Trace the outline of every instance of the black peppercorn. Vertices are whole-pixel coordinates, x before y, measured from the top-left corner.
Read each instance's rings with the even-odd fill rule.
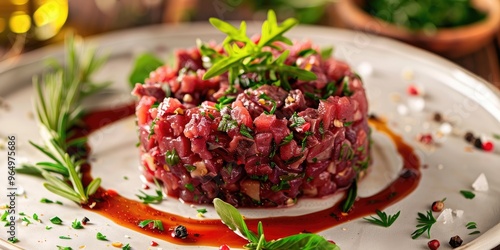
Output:
[[[474,143],[473,143],[475,148],[480,149],[484,148],[483,147],[483,146],[482,142],[480,138],[476,138],[474,141]]]
[[[473,142],[475,138],[472,132],[466,132],[465,136],[464,137],[467,142],[471,143]]]
[[[186,238],[188,235],[187,229],[186,227],[182,225],[179,225],[175,227],[173,232],[172,235],[173,237],[180,238]]]
[[[86,217],[84,217],[81,221],[83,225],[86,225],[90,220]]]
[[[433,120],[434,118],[434,121],[438,122],[442,122],[443,120],[443,119],[442,115],[438,112],[437,111],[434,115]]]
[[[449,243],[451,247],[456,248],[462,245],[463,241],[458,235],[451,237]]]

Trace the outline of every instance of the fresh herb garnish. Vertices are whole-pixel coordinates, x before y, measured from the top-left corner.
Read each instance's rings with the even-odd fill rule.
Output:
[[[67,236],[59,236],[60,239],[67,239],[68,240],[72,238],[68,236]]]
[[[26,222],[26,226],[30,224],[32,224],[30,220],[28,218],[24,217],[21,219],[23,222]]]
[[[301,150],[304,151],[307,145],[307,139],[308,137],[313,135],[313,132],[309,131],[308,130],[305,134],[305,135],[301,142]]]
[[[138,191],[142,194],[135,195],[145,204],[156,204],[160,203],[163,199],[163,193],[160,185],[156,178],[153,178],[154,181],[156,186],[156,190],[155,188],[156,195],[149,195],[144,192],[142,190]]]
[[[248,138],[253,139],[253,135],[252,137],[251,133],[253,131],[244,124],[241,124],[240,129],[240,134]]]
[[[279,146],[285,145],[289,143],[293,140],[293,132],[290,133],[290,134],[286,136],[280,144]]]
[[[155,220],[147,219],[149,220],[144,220],[139,223],[138,226],[142,228],[143,228],[148,225],[148,224],[153,223],[153,225],[152,229],[159,229],[160,231],[164,231],[164,228],[161,220]]]
[[[0,218],[0,221],[7,221],[7,217],[9,214],[9,213],[6,209],[6,212],[5,210]]]
[[[236,100],[236,97],[230,96],[223,96],[217,100],[218,102],[215,106],[215,108],[219,111]]]
[[[48,225],[44,228],[47,230],[53,229],[52,228],[52,226],[48,226]]]
[[[130,247],[129,243],[128,243],[122,247],[122,250],[131,250],[131,245]]]
[[[61,246],[57,245],[58,250],[72,250],[72,248],[70,247],[65,246]]]
[[[323,99],[327,99],[328,97],[333,96],[336,92],[337,91],[336,82],[330,82],[326,85],[325,92],[323,95]]]
[[[348,97],[352,95],[353,93],[349,88],[349,84],[350,78],[349,76],[345,76],[343,79],[342,84],[342,91],[343,95]]]
[[[384,227],[390,227],[396,220],[400,214],[400,211],[393,215],[388,215],[384,212],[381,211],[377,209],[376,212],[379,218],[373,217],[375,216],[370,216],[370,218],[362,218],[369,222],[373,224],[378,225]]]
[[[303,57],[307,57],[311,55],[317,54],[317,51],[311,48],[307,49],[305,49],[299,52],[298,55],[298,56]]]
[[[300,116],[299,117],[295,111],[290,118],[291,124],[290,126],[291,128],[298,127],[302,126],[306,122],[304,118]]]
[[[72,222],[72,228],[75,229],[82,229],[84,228],[81,223],[81,222],[76,219],[74,219],[76,220]]]
[[[155,134],[154,129],[155,126],[159,119],[159,116],[157,116],[151,123],[149,128],[148,139],[148,141],[151,137],[151,136]]]
[[[276,112],[277,106],[276,102],[266,94],[264,93],[263,93],[259,95],[259,98],[265,101],[269,101],[272,105],[271,109],[268,113],[268,111],[264,111],[264,113],[268,115],[272,115]]]
[[[244,247],[246,249],[266,249],[270,250],[277,249],[314,249],[337,250],[341,249],[333,243],[329,242],[321,236],[309,233],[302,233],[275,240],[267,241],[264,236],[264,230],[261,222],[258,223],[257,234],[249,230],[242,216],[236,208],[216,197],[213,202],[216,211],[224,224],[241,237],[249,241]]]
[[[207,213],[208,212],[207,209],[203,208],[204,209],[197,209],[197,212],[203,214]]]
[[[228,132],[230,130],[238,127],[238,125],[237,121],[233,120],[229,114],[224,114],[218,126],[218,131]]]
[[[180,159],[177,153],[175,147],[174,149],[166,151],[165,157],[167,165],[170,166],[174,166],[178,164],[179,163]]]
[[[190,191],[191,192],[193,192],[195,189],[194,185],[192,183],[188,183],[184,185],[186,189]]]
[[[470,230],[473,229],[477,229],[477,223],[475,222],[469,222],[466,224],[466,228]],[[478,234],[481,232],[478,230],[476,230],[470,233],[468,234],[471,235]]]
[[[493,137],[495,139],[500,140],[500,134],[495,134],[494,132]]]
[[[107,241],[107,236],[103,235],[101,232],[97,232],[96,237],[98,240]]]
[[[411,235],[412,235],[412,239],[415,239],[426,232],[427,232],[428,238],[430,238],[430,230],[433,224],[437,222],[433,215],[431,210],[427,210],[427,215],[423,215],[425,214],[419,212],[418,215],[417,221],[418,221],[417,227],[418,229],[414,231]]]
[[[54,218],[53,216],[50,220],[53,224],[60,225],[62,224],[62,221],[59,217],[55,216]]]
[[[42,79],[34,78],[33,82],[36,95],[36,116],[43,140],[41,144],[30,142],[37,149],[50,158],[53,162],[39,162],[35,166],[47,182],[43,184],[49,191],[81,204],[88,204],[89,196],[96,192],[101,182],[101,178],[96,178],[85,188],[80,178],[80,167],[84,160],[77,154],[71,155],[67,153],[69,148],[83,148],[87,138],[82,137],[72,138],[72,134],[68,132],[72,127],[80,121],[83,111],[80,105],[82,100],[106,87],[110,83],[93,83],[90,76],[104,63],[105,59],[96,56],[94,51],[90,51],[89,55],[84,58],[80,52],[80,48],[76,46],[73,37],[67,38],[66,54],[68,55],[65,66],[52,62],[55,71],[45,75]]]
[[[281,55],[273,59],[273,54],[266,49],[275,47],[274,43],[279,41],[291,45],[292,41],[282,35],[289,30],[299,22],[291,17],[280,24],[278,24],[274,11],[269,10],[267,20],[262,24],[261,37],[257,44],[252,41],[246,34],[246,22],[242,21],[240,25],[239,29],[226,22],[216,18],[210,18],[210,23],[228,36],[223,43],[225,54],[221,54],[217,59],[212,60],[213,64],[204,75],[202,79],[206,80],[218,75],[228,72],[230,89],[234,89],[233,84],[239,79],[239,75],[243,73],[256,73],[261,80],[271,80],[272,84],[279,86],[287,90],[291,89],[289,81],[289,77],[307,81],[316,80],[316,75],[309,71],[293,66],[287,65],[284,63],[289,54],[288,50],[283,51]]]
[[[460,193],[467,199],[472,199],[476,196],[475,195],[473,192],[466,190],[460,190]]]
[[[11,238],[8,238],[8,240],[9,242],[14,244],[15,243],[19,242],[19,240],[15,237]]]
[[[32,217],[35,221],[39,221],[39,217],[35,212]]]
[[[354,179],[347,193],[347,196],[342,206],[342,212],[346,213],[350,211],[357,197],[357,181],[358,180]]]

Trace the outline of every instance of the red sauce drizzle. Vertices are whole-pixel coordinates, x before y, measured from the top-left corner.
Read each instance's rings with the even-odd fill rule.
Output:
[[[219,246],[225,244],[234,247],[240,247],[247,242],[235,234],[219,220],[206,219],[202,220],[192,219],[157,210],[138,201],[125,198],[114,192],[110,192],[101,187],[91,199],[90,205],[95,201],[95,205],[91,208],[85,206],[84,208],[113,220],[117,224],[153,237],[171,242],[176,244],[189,245]],[[342,213],[340,205],[336,205],[317,212],[299,216],[289,217],[279,217],[256,219],[245,219],[251,230],[256,231],[258,222],[262,221],[267,239],[275,239],[306,231],[315,233],[352,220],[372,214],[378,209],[382,210],[388,206],[402,199],[412,192],[418,185],[420,178],[420,173],[419,169],[420,163],[412,148],[404,142],[402,138],[391,131],[384,122],[377,119],[370,119],[371,126],[390,137],[394,142],[400,155],[404,161],[403,168],[398,178],[382,191],[370,197],[358,199],[349,213]],[[87,115],[84,119],[86,127],[79,130],[80,134],[88,134],[106,125],[132,115],[134,111],[134,104],[110,110],[97,111]],[[161,220],[165,229],[164,231],[152,228],[152,224],[143,228],[138,227],[139,222],[148,219]],[[171,236],[173,229],[180,224],[184,225],[188,230],[189,236],[184,239],[175,238]],[[88,184],[92,179],[90,171],[91,167],[87,163],[82,169],[84,186]]]

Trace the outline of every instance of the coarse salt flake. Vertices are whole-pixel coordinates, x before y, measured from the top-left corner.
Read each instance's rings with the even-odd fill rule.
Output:
[[[451,133],[453,129],[452,125],[449,123],[445,122],[441,124],[439,128],[439,131],[444,134],[447,135]]]
[[[477,179],[476,179],[472,185],[473,189],[476,191],[488,191],[489,187],[487,180],[484,174],[485,173],[481,173]]]
[[[444,209],[438,217],[437,220],[437,222],[442,222],[443,224],[452,223],[453,223],[452,210],[453,209],[447,208],[445,209]]]
[[[464,212],[465,211],[461,210],[457,209],[458,210],[454,210],[453,213],[454,213],[456,217],[461,218],[463,216]]]
[[[404,116],[408,114],[409,110],[407,106],[403,104],[399,104],[397,107],[397,111],[399,114]]]

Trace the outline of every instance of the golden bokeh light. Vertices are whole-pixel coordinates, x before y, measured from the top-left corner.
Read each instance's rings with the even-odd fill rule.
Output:
[[[5,29],[6,24],[5,19],[0,17],[0,33],[2,33]]]
[[[68,14],[68,5],[67,1],[63,0],[48,0],[44,1],[40,1],[40,5],[33,15],[35,25],[37,28],[36,32],[36,36],[40,39],[46,39],[51,37],[55,35],[59,31],[66,21]]]
[[[11,3],[15,5],[24,5],[29,1],[27,0],[11,0]]]
[[[10,18],[9,21],[9,27],[12,32],[19,34],[25,33],[30,30],[31,24],[31,19],[29,15],[28,16],[25,12],[19,11],[17,11],[12,13]]]

